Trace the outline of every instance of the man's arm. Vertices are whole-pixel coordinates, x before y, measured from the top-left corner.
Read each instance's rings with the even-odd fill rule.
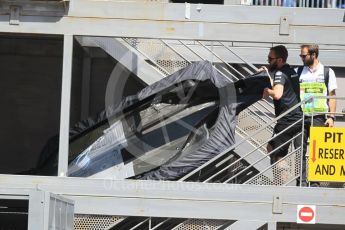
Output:
[[[326,120],[325,125],[329,127],[333,127],[334,125],[334,119],[332,119],[332,117],[335,118],[335,114],[334,114],[336,111],[336,99],[329,99],[329,109],[330,115],[329,113],[329,118]],[[335,90],[331,90],[333,91],[329,92],[329,96],[336,96],[336,94]]]
[[[278,84],[273,86],[273,89],[265,88],[264,91],[264,97],[270,96],[275,100],[279,100],[282,96],[284,90],[284,86],[280,84]]]
[[[268,76],[270,80],[271,86],[273,86],[273,80],[267,68],[268,67],[262,66],[257,70],[256,74],[257,73],[259,73],[265,71]]]

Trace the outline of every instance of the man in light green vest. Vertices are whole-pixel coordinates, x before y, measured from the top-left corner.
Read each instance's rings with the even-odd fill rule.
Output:
[[[337,87],[336,77],[334,71],[330,68],[326,67],[318,60],[319,50],[318,45],[313,44],[309,45],[301,45],[300,56],[303,62],[304,66],[295,69],[299,77],[300,87],[300,97],[301,101],[313,96],[335,96]],[[335,115],[333,114],[336,110],[336,99],[313,99],[302,105],[302,109],[305,115],[304,130],[303,155],[305,161],[305,156],[307,145],[307,139],[309,138],[311,126],[326,127],[334,127]],[[327,115],[323,114],[322,113],[331,112]]]

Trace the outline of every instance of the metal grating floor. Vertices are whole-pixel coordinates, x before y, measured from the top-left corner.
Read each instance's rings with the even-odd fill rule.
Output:
[[[113,226],[120,222],[125,218],[116,216],[98,215],[88,215],[76,214],[74,217],[74,229],[77,230],[103,230],[108,229]]]

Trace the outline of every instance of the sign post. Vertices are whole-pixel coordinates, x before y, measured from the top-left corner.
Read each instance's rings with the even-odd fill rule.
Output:
[[[309,155],[308,168],[308,181],[318,181],[341,182],[345,182],[345,128],[312,127],[311,126],[310,133]]]

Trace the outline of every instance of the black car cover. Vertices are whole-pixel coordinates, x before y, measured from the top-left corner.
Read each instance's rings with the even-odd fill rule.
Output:
[[[69,176],[89,177],[102,172],[108,172],[108,176],[115,172],[118,174],[115,178],[131,178],[155,180],[177,180],[233,145],[235,141],[234,135],[238,113],[263,97],[263,89],[270,86],[269,77],[264,73],[253,76],[233,82],[219,73],[208,60],[194,63],[159,81],[145,88],[135,95],[124,98],[119,104],[109,108],[94,119],[89,119],[76,125],[70,132],[70,153]],[[112,167],[117,169],[109,171]]]

